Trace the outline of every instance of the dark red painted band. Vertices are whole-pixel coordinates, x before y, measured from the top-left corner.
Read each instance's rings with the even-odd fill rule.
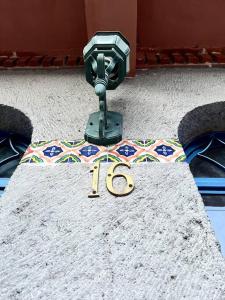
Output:
[[[210,49],[200,48],[172,49],[159,49],[141,48],[137,48],[137,56],[136,65],[137,69],[146,69],[156,67],[164,67],[162,66],[171,67],[184,66],[184,67],[197,65],[206,66],[225,66],[225,48],[214,48]],[[71,55],[63,56],[48,56],[29,53],[18,53],[0,52],[0,69],[17,68],[75,68],[83,65],[83,61],[82,56]]]

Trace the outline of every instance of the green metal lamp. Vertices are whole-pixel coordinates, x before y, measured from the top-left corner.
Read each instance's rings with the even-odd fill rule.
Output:
[[[86,80],[95,88],[95,92],[99,99],[99,111],[91,114],[86,127],[85,136],[85,140],[91,143],[99,145],[108,145],[118,143],[122,138],[122,115],[117,112],[107,111],[106,94],[106,90],[112,90],[117,88],[124,79],[129,70],[129,56],[130,50],[128,41],[123,36],[120,32],[97,32],[93,38],[88,42],[83,51],[84,59],[86,70]]]

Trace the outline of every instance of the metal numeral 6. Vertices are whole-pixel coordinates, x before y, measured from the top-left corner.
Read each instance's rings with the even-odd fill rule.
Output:
[[[131,193],[134,189],[134,183],[133,178],[129,175],[122,173],[114,173],[116,168],[119,166],[126,166],[129,168],[131,167],[130,163],[126,162],[126,163],[121,162],[123,163],[113,163],[111,167],[109,168],[107,173],[106,184],[108,191],[112,194],[116,196],[125,196]],[[120,192],[116,191],[114,187],[113,186],[113,179],[117,177],[124,177],[127,182],[126,187],[122,190],[124,191]]]

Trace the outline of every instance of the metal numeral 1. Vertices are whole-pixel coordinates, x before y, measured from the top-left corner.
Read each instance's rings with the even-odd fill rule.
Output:
[[[93,173],[92,184],[92,191],[88,196],[89,198],[93,198],[101,196],[98,193],[99,177],[100,161],[98,161],[98,163],[97,161],[91,169],[90,172]]]

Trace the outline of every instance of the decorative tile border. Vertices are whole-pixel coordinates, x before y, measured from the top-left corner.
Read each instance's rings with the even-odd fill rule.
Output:
[[[132,163],[153,162],[183,162],[186,158],[181,144],[176,139],[165,140],[159,139],[161,140],[146,139],[148,140],[124,140],[115,145],[107,146],[108,147],[90,144],[83,140],[73,141],[62,141],[58,140],[48,141],[42,141],[33,143],[29,146],[20,163],[30,163],[50,165],[60,163],[93,163],[100,160],[102,162],[128,162]]]

